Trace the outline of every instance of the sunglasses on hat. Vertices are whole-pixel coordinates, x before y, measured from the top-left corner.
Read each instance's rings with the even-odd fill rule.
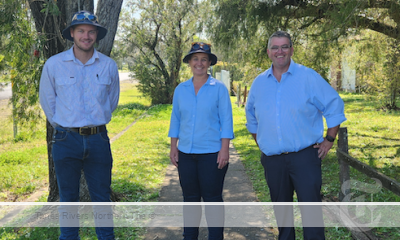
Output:
[[[207,52],[211,51],[211,44],[209,44],[201,42],[193,42],[192,45],[191,51],[195,51],[201,49],[199,50],[203,50]]]
[[[97,22],[97,18],[96,16],[86,12],[84,13],[78,13],[73,16],[72,21],[83,21],[87,20],[92,22],[95,23]]]

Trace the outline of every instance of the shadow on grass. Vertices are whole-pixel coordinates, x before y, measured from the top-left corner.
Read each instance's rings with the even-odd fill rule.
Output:
[[[113,113],[114,116],[125,116],[125,115],[130,113],[133,110],[146,110],[150,107],[145,105],[144,105],[140,103],[129,103],[127,104],[119,105]]]
[[[146,184],[136,183],[129,181],[125,179],[120,179],[116,180],[112,180],[112,188],[114,192],[120,196],[121,196],[120,202],[142,202],[155,201],[158,197],[158,195],[159,189],[157,189],[146,187]]]
[[[368,138],[372,138],[385,140],[398,141],[400,142],[400,139],[398,138],[394,138],[382,137],[369,135],[363,134],[354,133],[356,134],[349,135],[352,136],[356,136]],[[395,146],[397,145],[393,145],[391,146]],[[382,128],[385,129],[387,128]]]

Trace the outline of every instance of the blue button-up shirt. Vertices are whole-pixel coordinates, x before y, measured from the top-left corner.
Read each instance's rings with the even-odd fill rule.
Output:
[[[117,65],[114,60],[100,53],[95,50],[93,56],[86,64],[82,64],[79,60],[74,57],[73,47],[68,50],[53,56],[47,60],[44,66],[41,77],[39,95],[41,105],[49,122],[54,126],[71,127],[97,126],[107,124],[111,119],[111,115],[118,105],[119,95],[119,78]]]
[[[232,109],[229,94],[225,85],[221,82],[215,79],[210,76],[205,84],[199,90],[196,96],[192,78],[178,85],[175,90],[173,100],[173,107],[171,116],[170,127],[168,136],[172,138],[179,138],[178,148],[181,152],[188,153],[212,153],[220,151],[222,143],[221,138],[234,139],[233,128]]]
[[[291,60],[290,66],[287,72],[283,74],[279,83],[272,73],[272,67],[261,74],[253,81],[246,106],[247,129],[250,133],[257,134],[257,141],[261,151],[268,156],[278,154],[285,152],[296,152],[313,144],[322,142],[324,132],[323,117],[325,118],[328,128],[337,126],[346,120],[344,113],[344,103],[336,91],[315,71],[302,65],[298,64]]]

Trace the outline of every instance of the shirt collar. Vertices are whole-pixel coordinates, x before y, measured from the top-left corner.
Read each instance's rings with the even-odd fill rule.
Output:
[[[208,78],[205,84],[205,85],[209,85],[214,86],[216,83],[216,79],[214,78],[210,75],[208,75]],[[193,77],[191,78],[187,81],[183,83],[182,82],[183,86],[193,86]]]
[[[291,59],[289,69],[288,68],[287,73],[291,73],[289,74],[293,75],[295,71],[295,67],[296,63],[292,60],[294,59]],[[273,74],[272,66],[273,66],[271,63],[271,66],[267,71],[266,73],[268,78],[269,77]]]
[[[78,61],[75,56],[73,50],[73,46],[68,50],[67,50],[65,55],[64,56],[63,61],[71,61],[78,62]],[[97,50],[95,48],[94,51],[93,55],[86,64],[87,65],[89,65],[94,63],[96,59],[99,59],[99,55]]]

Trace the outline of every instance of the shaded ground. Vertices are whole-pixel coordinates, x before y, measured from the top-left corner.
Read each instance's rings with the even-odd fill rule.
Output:
[[[251,183],[240,160],[238,154],[231,143],[230,150],[230,163],[225,180],[223,196],[225,202],[258,202]],[[229,239],[242,240],[275,239],[273,232],[275,230],[270,228],[250,227],[225,227],[225,239]],[[177,169],[171,164],[168,168],[160,195],[158,202],[182,202],[182,194],[179,182]],[[174,228],[148,228],[145,238],[147,240],[172,240],[183,239],[182,234],[183,228],[176,227]],[[199,240],[206,240],[208,232],[206,228],[200,228]],[[260,215],[255,217],[265,217],[261,212]]]

